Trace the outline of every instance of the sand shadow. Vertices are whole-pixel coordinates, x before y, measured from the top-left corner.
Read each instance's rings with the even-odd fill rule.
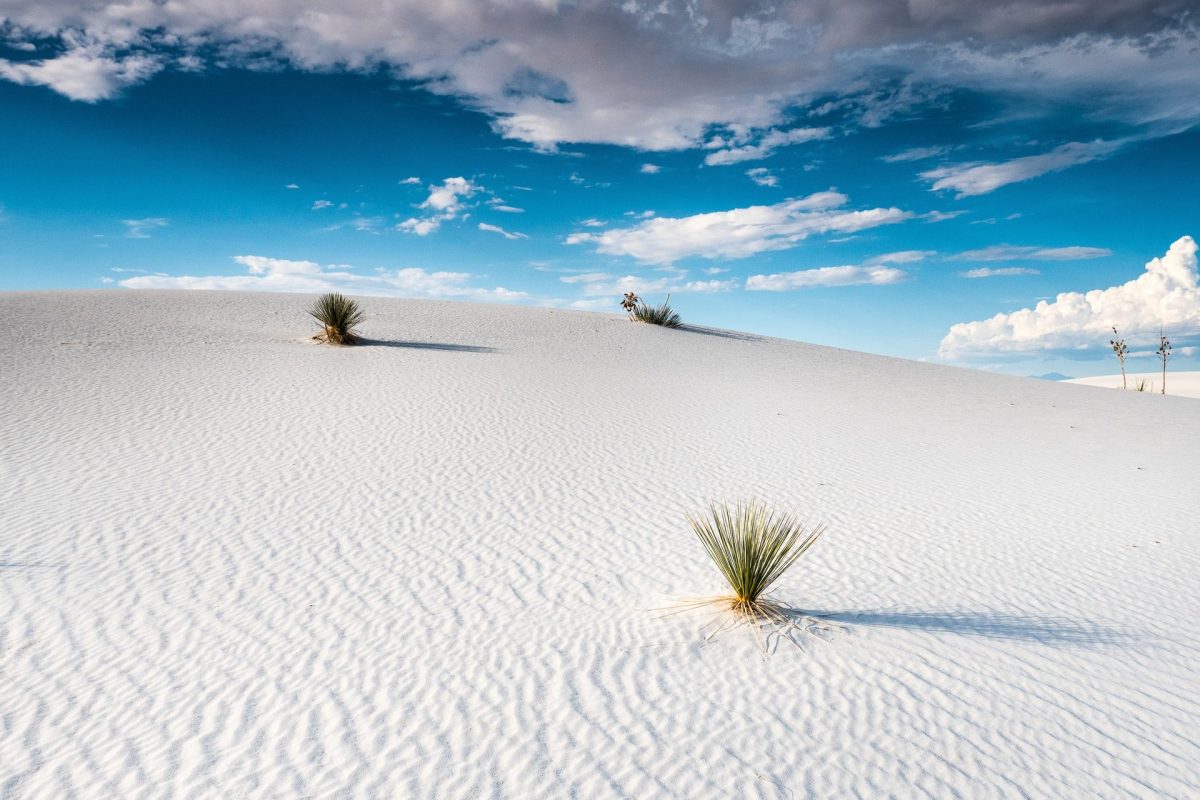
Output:
[[[756,335],[705,327],[704,326],[690,325],[680,325],[679,330],[706,335],[742,341],[753,342],[759,342],[764,341],[764,337]]]
[[[990,639],[1028,641],[1059,646],[1095,646],[1125,643],[1135,638],[1132,633],[1093,621],[1059,617],[979,611],[914,611],[860,610],[820,611],[787,608],[787,615],[810,617],[828,621],[847,628],[858,626],[899,628],[964,635]]]
[[[54,569],[60,569],[65,565],[61,564],[38,562],[8,562],[0,561],[0,570],[39,569],[43,569],[47,570]]]
[[[362,339],[357,346],[370,347],[385,347],[474,353],[493,353],[498,352],[495,348],[484,346],[429,342]]]

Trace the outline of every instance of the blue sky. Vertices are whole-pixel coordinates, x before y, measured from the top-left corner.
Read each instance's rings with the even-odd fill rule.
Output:
[[[1119,324],[1136,353],[1147,352],[1161,322],[1175,343],[1174,369],[1195,368],[1200,318],[1193,236],[1200,235],[1195,175],[1200,174],[1200,43],[1187,4],[1123,2],[1092,11],[1075,4],[988,3],[942,16],[894,15],[894,4],[866,2],[835,8],[744,3],[511,3],[509,7],[361,2],[246,3],[244,16],[223,18],[222,4],[0,3],[0,145],[8,157],[0,178],[0,289],[175,287],[348,292],[613,310],[626,288],[657,301],[668,292],[686,320],[874,352],[1026,374],[1113,372],[1107,326]]]

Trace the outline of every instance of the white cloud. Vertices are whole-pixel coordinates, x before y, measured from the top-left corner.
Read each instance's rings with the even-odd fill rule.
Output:
[[[312,206],[312,210],[319,210],[330,207],[334,204],[327,200],[322,199],[314,202]]]
[[[765,167],[755,167],[747,170],[745,174],[756,184],[760,186],[770,187],[774,187],[778,185],[778,178]]]
[[[505,204],[498,204],[490,206],[493,210],[505,213],[524,213],[525,209]]]
[[[118,59],[106,53],[103,48],[93,45],[76,44],[54,58],[27,62],[14,62],[0,58],[0,77],[16,83],[46,86],[71,99],[86,102],[94,102],[108,98],[127,86],[140,82],[159,70],[161,66],[159,58],[143,55],[131,55]]]
[[[529,239],[527,234],[516,232],[510,232],[499,226],[486,223],[479,223],[477,228],[481,231],[497,233],[510,240]]]
[[[1082,246],[1052,247],[1021,246],[1002,244],[980,249],[965,251],[954,256],[957,260],[980,261],[1039,260],[1053,261],[1058,260],[1078,260],[1099,258],[1112,255],[1112,251],[1106,248]]]
[[[640,168],[640,172],[644,174],[657,174],[662,170],[661,166],[650,163],[643,163]]]
[[[704,280],[686,281],[686,272],[678,275],[656,278],[649,278],[633,275],[614,276],[607,273],[585,273],[559,277],[562,283],[579,286],[584,297],[612,296],[614,305],[625,292],[633,292],[641,294],[688,293],[714,293],[730,291],[737,288],[737,280]]]
[[[430,272],[420,268],[382,269],[366,275],[356,274],[348,265],[321,265],[315,261],[282,259],[253,255],[240,255],[232,260],[248,268],[248,275],[173,276],[147,275],[120,280],[120,286],[138,289],[196,289],[295,292],[311,293],[337,291],[361,295],[467,299],[498,301],[519,301],[530,297],[524,292],[509,290],[503,287],[483,288],[472,286],[473,274],[457,272]]]
[[[857,285],[885,285],[901,282],[909,275],[902,270],[886,265],[915,263],[933,254],[932,251],[914,251],[910,250],[882,254],[871,258],[859,265],[835,266],[766,275],[761,274],[750,276],[745,283],[745,288],[750,291],[787,291],[806,288]]]
[[[292,190],[296,190],[300,188],[298,184],[294,183],[290,183],[285,186],[286,189]]]
[[[927,159],[943,155],[955,148],[948,146],[931,146],[929,147],[921,147],[908,149],[894,154],[882,157],[883,161],[891,163],[908,162]]]
[[[1106,158],[1115,153],[1125,142],[1097,140],[1089,143],[1073,142],[1060,146],[1049,152],[996,163],[968,163],[941,167],[920,173],[922,178],[932,183],[932,190],[937,191],[947,189],[954,190],[958,198],[985,194],[1007,185],[1028,180],[1048,173],[1060,171],[1081,164]]]
[[[997,315],[987,320],[959,323],[952,326],[940,344],[939,356],[950,360],[1042,351],[1106,352],[1109,329],[1115,324],[1131,344],[1151,341],[1157,334],[1160,324],[1183,345],[1195,344],[1200,325],[1200,291],[1197,273],[1197,245],[1191,237],[1184,236],[1172,244],[1166,254],[1147,263],[1141,276],[1122,284],[1085,293],[1071,292],[1060,293],[1052,302],[1041,301],[1035,307]]]
[[[847,197],[835,191],[825,191],[801,198],[788,199],[775,205],[753,206],[678,218],[661,217],[647,220],[629,228],[612,229],[597,233],[579,232],[567,236],[567,244],[593,244],[599,252],[610,255],[627,255],[645,263],[667,264],[692,255],[710,258],[745,258],[760,252],[790,249],[810,235],[833,232],[847,233],[899,222],[912,217],[911,213],[895,208],[877,208],[853,211],[842,208],[848,201]]]
[[[922,218],[927,222],[932,223],[940,222],[952,219],[967,213],[965,210],[958,210],[947,212],[935,210],[925,213]]]
[[[885,285],[899,282],[908,275],[902,270],[890,267],[836,266],[765,275],[753,275],[746,280],[745,289],[753,291],[783,291],[824,286],[871,285]]]
[[[1036,275],[1040,274],[1039,270],[1029,268],[1011,267],[1009,268],[977,268],[964,271],[958,274],[962,277],[972,279],[1005,276]]]
[[[396,226],[398,230],[424,236],[437,230],[443,222],[465,217],[465,200],[482,191],[482,187],[470,180],[462,177],[445,178],[441,185],[429,185],[429,196],[418,207],[429,212],[425,217],[414,217],[406,219]]]
[[[19,0],[5,4],[6,37],[16,49],[53,39],[62,54],[48,60],[0,61],[0,78],[50,86],[68,96],[89,102],[111,95],[167,66],[196,71],[203,66],[389,72],[485,111],[501,133],[548,150],[563,142],[599,142],[659,151],[703,144],[713,130],[779,130],[792,113],[819,97],[853,97],[868,125],[927,101],[943,87],[995,91],[1026,108],[1060,109],[1071,99],[1080,119],[1109,118],[1128,123],[1194,122],[1200,115],[1195,89],[1196,37],[1192,0],[1123,0],[1111,3],[1059,2],[1048,6],[1023,0],[965,0],[951,4],[865,2],[805,3],[655,1],[510,2],[399,0],[248,0],[244,2],[117,0]]]
[[[418,185],[421,183],[421,179],[416,176],[411,176],[406,178],[399,181],[399,185]]]
[[[907,250],[903,251],[896,251],[882,254],[869,258],[864,264],[869,265],[892,264],[909,264],[918,262],[924,260],[929,257],[936,255],[936,251],[922,250]]]
[[[125,237],[139,239],[150,238],[152,230],[167,226],[169,224],[167,219],[159,217],[152,217],[148,218],[123,220],[122,222],[126,227]]]
[[[704,163],[709,166],[733,164],[749,160],[760,160],[769,157],[780,147],[827,138],[832,134],[830,128],[797,128],[785,131],[773,130],[767,132],[759,138],[755,145],[743,144],[733,147],[722,147],[727,143],[724,139],[713,140],[706,146],[711,147],[715,145],[723,148],[709,154],[704,158]]]

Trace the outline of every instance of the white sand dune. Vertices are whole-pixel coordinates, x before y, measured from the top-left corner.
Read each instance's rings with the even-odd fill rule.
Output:
[[[1179,397],[1200,398],[1200,372],[1194,371],[1177,372],[1168,369],[1166,380],[1168,394]],[[1145,381],[1147,393],[1158,394],[1162,386],[1162,372],[1132,372],[1127,374],[1127,390],[1134,390],[1140,381]],[[1122,377],[1118,374],[1114,375],[1072,379],[1065,382],[1096,387],[1113,388],[1122,389]]]
[[[370,347],[337,349],[310,343],[302,295],[91,291],[86,293],[1,294],[0,388],[0,793],[5,798],[124,797],[683,797],[1197,797],[1200,792],[1200,508],[1195,491],[1200,425],[1194,401],[1007,377],[736,334],[658,329],[603,314],[368,298]],[[778,641],[764,659],[749,631],[730,631],[705,644],[703,615],[663,616],[653,609],[722,588],[682,516],[717,498],[757,497],[829,523],[829,532],[778,586],[781,599],[837,618],[844,630],[801,651]]]

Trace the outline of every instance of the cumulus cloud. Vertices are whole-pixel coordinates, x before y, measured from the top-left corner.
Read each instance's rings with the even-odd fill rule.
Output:
[[[398,230],[424,236],[437,230],[443,222],[465,216],[465,201],[483,189],[471,180],[460,177],[445,178],[441,185],[429,185],[429,196],[417,207],[426,211],[426,216],[409,218],[396,225]]]
[[[141,239],[150,238],[152,232],[157,229],[168,225],[169,223],[167,219],[159,217],[151,217],[147,218],[122,220],[122,224],[126,226],[126,230],[125,237],[130,238]]]
[[[727,141],[723,138],[719,137],[709,142],[706,146],[710,148],[720,148],[705,157],[704,164],[711,166],[732,164],[750,160],[761,160],[769,157],[780,147],[827,138],[832,134],[830,128],[797,128],[789,130],[772,130],[759,137],[755,143],[726,147]]]
[[[481,231],[497,233],[510,240],[529,239],[528,235],[521,233],[508,231],[499,226],[486,223],[479,223],[477,228]]]
[[[610,255],[627,255],[645,263],[667,264],[691,256],[710,258],[745,258],[761,252],[789,249],[810,235],[833,232],[847,233],[899,222],[911,217],[912,213],[895,208],[876,208],[861,210],[846,210],[847,196],[831,190],[800,198],[789,199],[774,205],[762,205],[701,214],[680,218],[659,217],[646,220],[632,227],[613,229],[597,233],[577,232],[567,236],[567,244],[593,244],[598,252]]]
[[[767,187],[774,187],[778,185],[778,178],[765,167],[758,167],[747,170],[745,174],[757,185]]]
[[[1045,351],[1107,352],[1107,335],[1115,324],[1132,345],[1151,342],[1157,335],[1160,324],[1183,346],[1194,345],[1200,336],[1200,291],[1197,273],[1197,244],[1190,236],[1184,236],[1172,244],[1164,256],[1150,260],[1139,277],[1117,286],[1089,291],[1059,293],[1053,302],[1041,301],[1034,307],[997,315],[987,320],[959,323],[952,326],[940,344],[939,356],[950,360]]]
[[[932,183],[931,190],[954,190],[958,198],[985,194],[1007,185],[1032,179],[1048,173],[1064,170],[1077,165],[1106,158],[1114,154],[1124,142],[1098,140],[1086,143],[1073,142],[1060,146],[1049,152],[996,163],[970,163],[946,166],[922,172],[920,177]]]
[[[932,254],[928,251],[900,251],[876,256],[859,265],[836,266],[765,275],[761,274],[750,276],[745,283],[745,289],[752,291],[787,291],[806,288],[857,285],[886,285],[899,282],[909,277],[905,271],[888,265],[914,263]]]
[[[1035,275],[1040,274],[1039,270],[1029,268],[1011,267],[1009,268],[977,268],[964,271],[958,274],[962,277],[972,279],[1006,276]]]
[[[389,71],[485,111],[502,134],[548,149],[565,142],[597,142],[660,150],[700,146],[715,130],[779,131],[787,127],[790,110],[829,95],[859,97],[864,125],[911,106],[942,87],[993,90],[1028,108],[1054,108],[1060,98],[1080,98],[1086,112],[1136,124],[1168,120],[1192,123],[1200,116],[1194,81],[1197,63],[1194,0],[1115,0],[1107,3],[1013,0],[965,0],[951,4],[864,2],[776,3],[769,0],[515,2],[396,0],[249,0],[242,1],[14,0],[5,5],[6,34],[15,47],[55,41],[61,49],[52,59],[0,60],[0,78],[48,86],[76,100],[97,101],[166,68],[197,70],[201,66],[277,65],[307,70]],[[724,149],[733,160],[763,143],[749,140]],[[880,91],[879,84],[903,74],[902,92]]]
[[[1099,258],[1111,255],[1112,251],[1106,248],[1083,246],[1049,247],[1027,246],[1018,246],[1006,244],[1001,244],[985,248],[965,251],[952,257],[961,260],[990,262],[1016,260],[1042,260],[1046,261],[1067,260],[1079,260]]]
[[[137,289],[191,289],[296,292],[312,293],[334,291],[363,295],[438,298],[497,301],[519,301],[529,298],[526,293],[501,287],[482,288],[471,285],[475,277],[468,273],[439,271],[431,272],[419,268],[379,269],[370,274],[358,274],[348,265],[322,265],[314,261],[282,259],[256,255],[238,255],[232,259],[247,268],[248,275],[167,276],[159,274],[138,276],[118,281],[121,286]]]

